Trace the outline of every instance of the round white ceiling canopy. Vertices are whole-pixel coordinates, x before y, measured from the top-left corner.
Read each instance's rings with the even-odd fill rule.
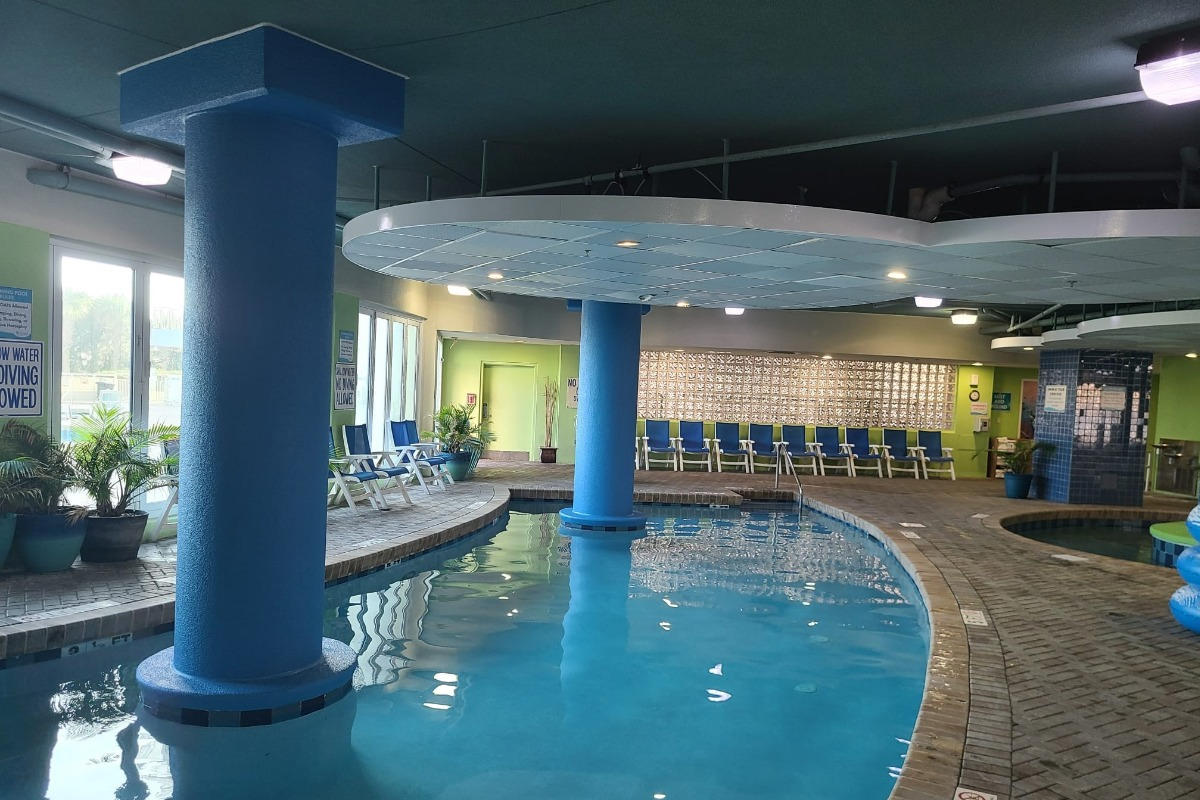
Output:
[[[354,264],[392,276],[524,295],[702,307],[797,308],[845,307],[931,294],[970,305],[1027,304],[1091,304],[1200,297],[1200,210],[1149,210],[1040,214],[933,223],[846,210],[752,202],[640,196],[536,195],[449,199],[384,208],[361,215],[345,225],[342,252]],[[898,270],[904,279],[887,277]]]
[[[1184,310],[1112,316],[1083,321],[1072,327],[1048,331],[1039,336],[1004,337],[992,340],[992,350],[1016,351],[1028,346],[1050,349],[1095,348],[1145,351],[1164,354],[1183,354],[1200,350],[1200,310]]]

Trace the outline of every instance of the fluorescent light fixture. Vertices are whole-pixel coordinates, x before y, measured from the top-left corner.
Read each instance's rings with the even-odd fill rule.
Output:
[[[834,356],[827,354],[821,356],[822,361],[823,360],[831,360]]]
[[[616,246],[620,247],[627,248],[637,247],[641,243],[639,241],[627,239],[616,242]]]
[[[980,367],[983,366],[983,362],[972,362],[972,366],[976,367]]]
[[[675,303],[676,306],[682,308],[690,307],[691,304],[686,300],[681,300]]]
[[[170,166],[161,162],[144,157],[116,155],[111,158],[111,166],[116,177],[125,181],[144,186],[157,186],[167,184],[171,177],[172,170]]]
[[[887,273],[887,278],[894,280],[905,280],[908,278],[908,274],[902,270],[892,270]]]
[[[1184,355],[1188,358],[1194,359],[1198,357],[1198,354],[1195,352],[1189,352]]]
[[[1030,346],[1026,346],[1022,348],[1025,351],[1033,351],[1035,347]]]
[[[1200,100],[1200,27],[1162,36],[1147,42],[1139,48],[1135,62],[1142,88],[1149,98],[1168,105],[1172,105]]]
[[[745,311],[745,307],[725,307],[724,311],[726,315],[735,316],[739,316],[743,315]]]
[[[492,271],[487,274],[487,277],[492,280],[500,280],[504,278],[504,273],[497,271]]]
[[[915,296],[914,301],[916,306],[922,308],[937,308],[942,305],[943,299],[939,297],[923,296]]]
[[[952,312],[950,319],[954,325],[975,325],[978,319],[978,313],[972,310],[960,309]]]
[[[471,296],[471,291],[468,287],[461,285],[451,284],[447,286],[447,290],[451,295],[460,296]]]

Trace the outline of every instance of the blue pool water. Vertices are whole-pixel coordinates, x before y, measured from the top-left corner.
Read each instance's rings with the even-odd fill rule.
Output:
[[[503,531],[487,531],[425,557],[327,589],[326,634],[347,642],[360,654],[354,694],[326,710],[280,725],[243,729],[190,728],[137,717],[137,661],[169,643],[166,636],[0,673],[0,796],[10,799],[277,797],[364,798],[855,798],[886,798],[903,761],[921,697],[928,651],[927,616],[912,581],[877,542],[830,518],[792,512],[646,508],[652,519],[645,539],[562,537],[554,513],[513,513]]]

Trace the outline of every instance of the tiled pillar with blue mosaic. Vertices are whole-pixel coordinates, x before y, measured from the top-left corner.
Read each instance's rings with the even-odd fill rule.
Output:
[[[1041,353],[1035,431],[1037,440],[1052,445],[1054,450],[1038,452],[1035,473],[1039,498],[1068,503],[1140,506],[1142,502],[1149,403],[1151,353],[1104,350],[1048,350]]]

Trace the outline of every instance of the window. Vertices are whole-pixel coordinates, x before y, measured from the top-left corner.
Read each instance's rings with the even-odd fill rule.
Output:
[[[417,419],[417,381],[419,324],[415,321],[383,310],[364,308],[359,312],[357,351],[357,382],[355,423],[368,425],[369,438],[374,448],[383,448],[391,441],[389,420]]]
[[[957,368],[953,365],[919,361],[830,359],[758,353],[642,351],[640,363],[638,416],[657,418],[916,428],[932,430],[950,430],[953,424]]]

